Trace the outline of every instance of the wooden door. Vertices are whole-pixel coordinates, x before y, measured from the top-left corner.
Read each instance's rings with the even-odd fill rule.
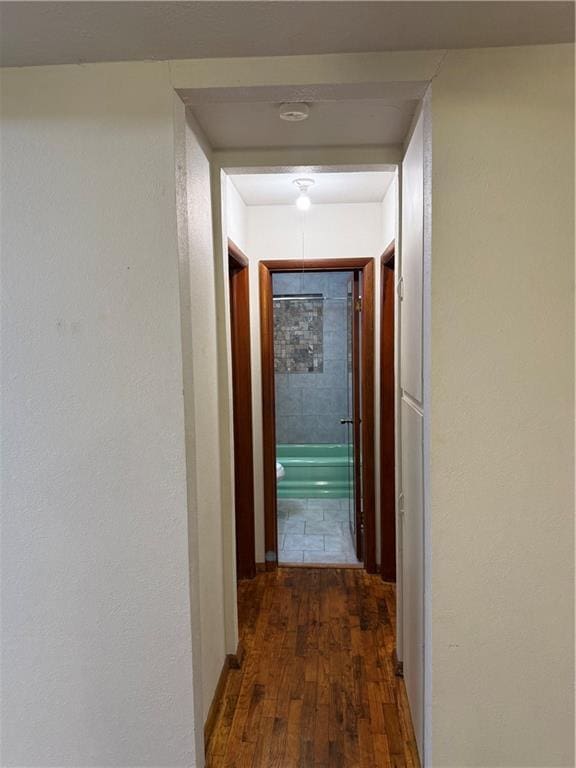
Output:
[[[247,258],[230,242],[229,253],[230,316],[233,402],[234,473],[237,579],[253,578],[256,574],[255,557],[253,455],[250,332],[249,305],[249,272]]]
[[[381,327],[380,360],[380,499],[381,521],[381,577],[387,581],[396,581],[396,499],[395,476],[395,357],[394,353],[395,327],[394,317],[395,311],[395,273],[394,269],[395,245],[393,241],[382,256],[381,281]]]

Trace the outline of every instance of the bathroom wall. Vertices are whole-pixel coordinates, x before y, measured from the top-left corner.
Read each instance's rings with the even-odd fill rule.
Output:
[[[347,441],[347,428],[340,424],[339,418],[348,415],[347,362],[347,285],[351,272],[330,273],[274,274],[273,279],[274,295],[319,294],[322,298],[317,300],[320,325],[320,344],[315,346],[310,366],[315,370],[302,372],[302,363],[294,359],[295,351],[275,349],[276,373],[276,443],[341,443]],[[286,323],[293,311],[300,315],[301,309],[295,302],[274,301],[275,318],[282,312],[281,319]],[[284,350],[285,358],[280,357]],[[280,336],[275,332],[276,340]]]

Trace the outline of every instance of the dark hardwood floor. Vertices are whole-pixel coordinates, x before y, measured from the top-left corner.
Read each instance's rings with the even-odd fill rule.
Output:
[[[367,768],[419,766],[403,681],[395,677],[393,661],[395,614],[394,586],[358,569],[279,568],[277,572],[265,573],[239,584],[239,624],[245,655],[242,668],[230,670],[207,755],[207,768]]]

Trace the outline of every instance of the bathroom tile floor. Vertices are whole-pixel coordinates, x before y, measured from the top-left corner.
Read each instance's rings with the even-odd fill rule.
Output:
[[[359,565],[349,528],[349,501],[345,499],[278,499],[278,535],[279,563],[348,564]]]

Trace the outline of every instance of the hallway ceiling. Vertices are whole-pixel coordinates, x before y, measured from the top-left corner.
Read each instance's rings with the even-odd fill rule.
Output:
[[[362,2],[316,2],[312,0],[261,2],[225,2],[205,0],[198,2],[0,2],[0,66],[17,66],[89,62],[259,56],[439,49],[554,43],[574,41],[574,5],[570,2]]]
[[[216,149],[248,148],[398,144],[402,142],[408,130],[418,102],[414,99],[398,100],[391,103],[385,99],[343,99],[331,101],[318,101],[310,103],[310,117],[305,121],[293,123],[280,120],[278,114],[279,103],[252,102],[212,103],[193,106],[194,114],[212,146]]]
[[[371,172],[339,172],[283,174],[279,173],[259,174],[240,174],[230,175],[231,180],[246,205],[292,205],[299,193],[292,181],[303,176],[313,179],[315,183],[308,192],[313,204],[356,203],[381,202],[394,176],[393,172],[375,171]]]

